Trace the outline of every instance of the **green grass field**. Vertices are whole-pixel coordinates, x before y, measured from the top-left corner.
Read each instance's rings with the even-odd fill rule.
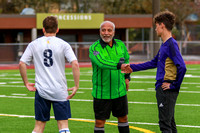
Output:
[[[0,133],[30,133],[33,129],[35,120],[34,119],[34,92],[30,92],[24,87],[18,70],[0,70]],[[159,133],[158,118],[158,114],[156,102],[154,86],[155,80],[156,69],[146,70],[148,71],[136,72],[131,74],[132,79],[130,83],[130,86],[128,94],[129,108],[129,116],[128,114],[130,129],[131,133]],[[200,133],[200,103],[199,105],[200,97],[200,79],[200,65],[187,65],[187,72],[182,85],[181,90],[178,97],[176,108],[175,115],[178,131],[180,133]],[[94,123],[94,115],[93,111],[91,91],[92,85],[92,68],[80,68],[81,73],[80,80],[80,87],[76,95],[70,101],[71,103],[72,119],[69,120],[69,127],[72,133],[93,133]],[[108,122],[105,126],[106,133],[118,133],[116,123],[117,118],[111,117]],[[44,133],[57,133],[58,131],[57,124],[53,117],[52,119],[47,123]],[[71,87],[74,85],[73,78],[71,71],[71,68],[66,68],[66,76],[68,80],[68,86]],[[28,76],[30,82],[34,82],[34,70],[28,70]],[[53,110],[50,114],[53,116]]]

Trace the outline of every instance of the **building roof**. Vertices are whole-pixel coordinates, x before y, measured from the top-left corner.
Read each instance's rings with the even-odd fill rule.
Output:
[[[152,26],[152,15],[124,15],[120,14],[122,15],[105,15],[105,18],[103,19],[111,21],[114,23],[115,23],[116,29],[125,28],[151,28]],[[1,14],[0,17],[0,29],[29,29],[36,28],[36,15],[25,15],[5,14]]]

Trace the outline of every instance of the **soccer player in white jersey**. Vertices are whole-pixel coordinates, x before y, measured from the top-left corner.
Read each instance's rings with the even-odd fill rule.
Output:
[[[43,30],[44,36],[37,39],[33,41],[29,44],[20,60],[19,67],[20,71],[24,84],[29,91],[35,91],[35,118],[36,120],[34,129],[31,133],[43,133],[45,126],[46,122],[50,119],[50,113],[51,105],[53,105],[54,114],[57,121],[58,126],[59,130],[59,133],[70,133],[68,126],[68,118],[71,118],[71,113],[69,99],[73,97],[79,87],[79,80],[80,74],[79,65],[76,57],[70,45],[66,42],[61,39],[56,37],[56,33],[59,31],[58,27],[58,23],[56,17],[49,16],[44,19],[43,24]],[[65,58],[70,62],[72,66],[72,70],[74,78],[75,86],[67,90],[67,84],[65,74]],[[26,65],[29,65],[31,60],[33,60],[35,68],[35,83],[29,83],[26,70]],[[72,90],[72,94],[68,95],[68,90]]]

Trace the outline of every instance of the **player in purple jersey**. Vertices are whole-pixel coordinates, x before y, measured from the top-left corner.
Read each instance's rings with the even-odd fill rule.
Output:
[[[158,52],[158,53],[153,60],[144,63],[138,64],[131,64],[130,67],[131,67],[133,72],[138,71],[154,68],[157,68],[156,81],[157,79],[156,85],[155,83],[156,89],[156,93],[157,103],[159,114],[159,122],[160,130],[164,133],[177,133],[177,131],[174,116],[175,106],[177,97],[179,93],[180,87],[186,72],[186,67],[183,59],[179,50],[178,45],[175,39],[173,38],[172,37],[172,33],[171,33],[173,26],[175,22],[175,16],[172,12],[166,11],[157,14],[154,18],[154,22],[156,25],[156,30],[157,36],[161,37],[161,38],[163,42]]]

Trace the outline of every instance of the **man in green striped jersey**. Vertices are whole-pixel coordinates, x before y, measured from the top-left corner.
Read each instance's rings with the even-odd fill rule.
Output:
[[[107,119],[109,119],[111,111],[114,116],[118,118],[118,127],[119,133],[129,133],[129,127],[127,115],[128,114],[128,110],[127,91],[129,87],[130,74],[126,74],[121,72],[124,68],[129,62],[129,55],[125,45],[121,40],[115,39],[113,38],[115,33],[115,24],[109,21],[104,21],[100,27],[100,33],[101,39],[98,40],[91,45],[89,51],[89,56],[91,60],[93,69],[93,75],[92,79],[93,85],[93,89],[92,94],[94,98],[93,104],[95,116],[95,124],[94,133],[104,133],[104,125]],[[125,72],[132,71],[128,64]]]

